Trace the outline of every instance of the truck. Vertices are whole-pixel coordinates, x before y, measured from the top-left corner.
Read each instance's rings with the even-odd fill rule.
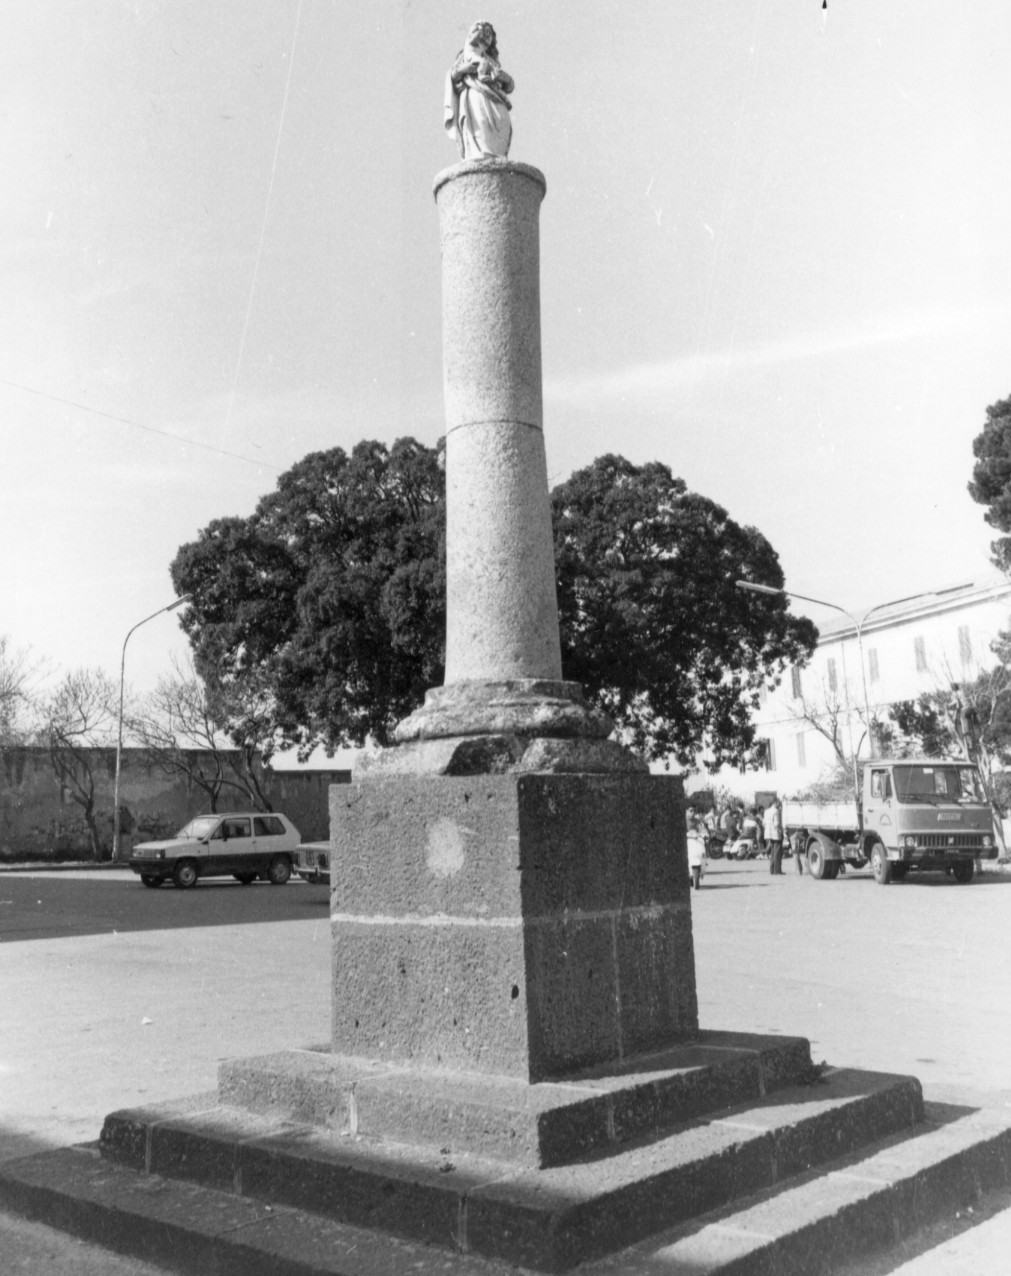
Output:
[[[998,850],[992,810],[978,766],[962,758],[906,759],[873,759],[865,763],[859,801],[822,804],[788,800],[783,802],[783,826],[796,854],[805,855],[813,879],[835,879],[845,864],[860,869],[869,864],[878,884],[903,881],[911,872],[946,872],[956,883],[967,884],[973,880],[977,860],[997,858]]]

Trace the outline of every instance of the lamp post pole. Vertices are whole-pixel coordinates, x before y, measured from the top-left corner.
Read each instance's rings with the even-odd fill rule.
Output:
[[[123,732],[124,691],[125,685],[125,662],[127,643],[135,630],[161,614],[174,610],[192,599],[192,594],[186,594],[135,624],[127,633],[122,646],[118,714],[118,727],[114,789],[114,814],[112,854],[114,859],[118,856],[121,827],[120,812],[120,790]]]

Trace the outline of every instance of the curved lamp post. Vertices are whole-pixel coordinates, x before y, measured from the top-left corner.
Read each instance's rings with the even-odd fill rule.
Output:
[[[119,794],[120,788],[123,732],[123,720],[126,648],[130,637],[137,629],[159,615],[176,609],[192,599],[193,594],[186,594],[138,622],[128,631],[122,647],[118,718],[118,729],[115,770],[113,844],[112,848],[113,860],[118,856],[121,827]]]
[[[877,611],[923,596],[921,594],[909,596],[876,605],[865,612],[860,620],[839,605],[783,589],[737,579],[735,583],[737,588],[766,595],[795,598],[838,611],[847,617],[853,625],[857,638],[865,712],[867,723],[869,757],[874,758],[874,742],[867,686],[862,637],[864,628],[869,618]],[[854,753],[854,772],[856,776],[856,757]],[[845,647],[843,647],[843,659],[845,663]],[[851,733],[851,752],[852,750],[852,728]],[[844,663],[844,681],[846,676]]]

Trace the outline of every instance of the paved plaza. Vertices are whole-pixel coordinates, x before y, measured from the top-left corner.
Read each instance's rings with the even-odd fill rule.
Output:
[[[0,1158],[95,1139],[109,1110],[212,1090],[219,1059],[327,1041],[330,1023],[329,925],[326,892],[300,883],[281,888],[202,884],[191,892],[146,892],[131,873],[110,871],[0,876]],[[850,873],[832,883],[797,877],[790,860],[782,877],[770,878],[765,863],[716,861],[692,901],[701,1027],[808,1036],[814,1059],[837,1065],[915,1074],[929,1099],[1011,1108],[1007,1063],[1011,1048],[1011,975],[1004,960],[1011,877],[989,872],[967,888],[929,879],[881,888],[866,873]],[[1010,1242],[1007,1213],[958,1238],[958,1252],[916,1259],[909,1276],[988,1269],[958,1266],[960,1254]],[[47,1229],[20,1228],[20,1253],[38,1255],[61,1243]],[[73,1242],[71,1271],[112,1276],[139,1266],[85,1266],[100,1261]],[[2,1270],[60,1272],[57,1258]],[[970,1220],[938,1220],[956,1230]]]

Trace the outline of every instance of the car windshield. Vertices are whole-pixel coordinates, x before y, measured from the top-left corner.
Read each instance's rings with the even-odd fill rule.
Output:
[[[194,818],[177,833],[176,837],[180,839],[195,839],[199,840],[208,837],[219,821],[219,817],[215,815],[207,815]]]
[[[913,765],[894,768],[895,789],[899,802],[979,801],[984,800],[977,770],[973,767],[950,765]]]

